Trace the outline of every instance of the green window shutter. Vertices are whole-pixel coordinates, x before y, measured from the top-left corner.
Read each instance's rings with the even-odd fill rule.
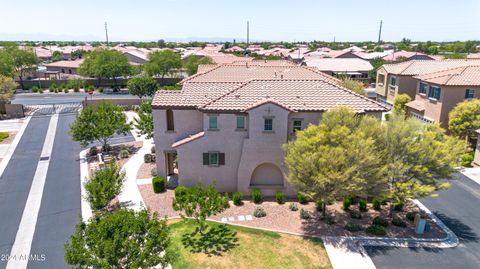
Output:
[[[219,165],[225,165],[225,153],[219,153]]]
[[[203,165],[209,165],[209,154],[207,153],[203,153]]]

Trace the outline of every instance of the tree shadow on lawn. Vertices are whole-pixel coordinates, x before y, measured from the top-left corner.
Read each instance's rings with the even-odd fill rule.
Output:
[[[237,233],[229,228],[225,225],[221,225],[217,226],[212,226],[206,229],[208,230],[202,234],[198,233],[187,233],[182,236],[182,243],[186,249],[193,253],[203,253],[209,256],[222,256],[222,252],[226,252],[235,247],[239,245],[238,242]]]

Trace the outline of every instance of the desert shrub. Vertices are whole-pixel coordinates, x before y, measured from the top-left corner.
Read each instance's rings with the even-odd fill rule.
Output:
[[[332,225],[335,224],[335,221],[333,217],[329,215],[325,215],[327,216],[323,216],[319,219],[321,220],[328,225]]]
[[[418,212],[408,212],[406,215],[407,220],[411,221],[413,222],[417,213]]]
[[[155,146],[152,146],[151,149],[151,153],[154,154],[155,154]]]
[[[90,156],[96,156],[98,154],[98,150],[97,147],[94,146],[90,148],[88,154]]]
[[[462,156],[462,162],[461,162],[463,167],[472,167],[472,163],[474,159],[474,153],[472,152],[468,153],[467,153]]]
[[[239,206],[242,204],[243,194],[240,192],[235,192],[232,194],[232,198],[234,205]]]
[[[378,211],[382,210],[381,209],[382,202],[380,198],[374,198],[372,202],[373,209]]]
[[[91,91],[95,90],[95,88],[92,84],[90,84],[86,86],[85,89],[86,90],[88,91],[93,90]]]
[[[55,93],[59,93],[59,89],[55,89],[54,91]]]
[[[343,202],[343,210],[348,211],[350,206],[351,206],[353,202],[353,198],[349,195],[348,195],[344,197]]]
[[[63,90],[67,88],[66,86],[67,85],[63,83],[61,84],[60,84],[58,88],[59,90]]]
[[[166,188],[165,187],[165,178],[162,176],[156,176],[152,178],[152,184],[154,192],[155,193],[159,193],[164,192]]]
[[[255,190],[254,188],[251,194],[252,198],[252,202],[257,204],[261,202],[262,200],[262,193],[260,189],[255,188]]]
[[[385,219],[381,217],[378,216],[373,219],[372,224],[375,225],[386,227],[388,226],[388,221]]]
[[[226,208],[230,208],[229,200],[230,200],[228,192],[225,192],[223,199],[224,199],[225,206]]]
[[[276,193],[276,200],[278,204],[284,204],[285,200],[284,202],[284,193],[280,191],[279,191],[277,192]]]
[[[107,206],[114,197],[120,194],[125,177],[125,173],[120,170],[116,165],[111,165],[96,171],[92,178],[86,183],[84,185],[86,192],[87,200],[90,204],[93,210],[99,210]]]
[[[391,222],[394,226],[405,228],[407,226],[406,222],[399,218],[393,218]]]
[[[367,226],[366,231],[367,233],[378,236],[382,236],[386,235],[386,231],[385,227],[377,225],[372,225],[368,227]]]
[[[347,223],[344,227],[345,230],[352,232],[357,232],[362,230],[362,227],[359,225],[351,223]]]
[[[35,86],[32,86],[31,90],[33,90],[31,91],[35,93],[38,92],[40,88],[38,86],[34,85]]]
[[[368,210],[367,205],[367,201],[365,200],[360,200],[359,203],[359,210],[363,212],[367,212]]]
[[[156,167],[155,167],[151,169],[151,176],[157,176],[157,171]]]
[[[404,203],[400,203],[402,202],[398,203],[394,204],[393,210],[394,209],[396,211],[403,211],[404,205]]]
[[[292,211],[297,211],[298,209],[298,207],[296,203],[293,202],[289,204],[289,209]]]
[[[362,217],[360,212],[355,210],[352,210],[350,213],[350,217],[353,219],[361,219]]]
[[[119,157],[125,159],[123,158],[128,158],[130,153],[129,152],[127,149],[122,149],[121,151],[120,149],[119,156]]]
[[[175,188],[174,192],[175,198],[180,200],[184,198],[181,198],[185,196],[188,194],[189,190],[189,188],[184,186],[179,186]]]
[[[49,92],[55,92],[55,91],[57,88],[57,84],[56,83],[52,83],[49,87]]]
[[[65,93],[69,93],[69,91],[66,87],[63,91]]]
[[[301,210],[300,208],[300,218],[303,219],[309,219],[310,217],[310,213],[309,215],[308,211],[302,208]]]
[[[308,199],[306,195],[304,193],[300,192],[298,192],[297,195],[298,202],[301,204],[306,204],[308,203]]]
[[[104,145],[103,145],[101,149],[103,153],[104,152],[110,152],[111,150],[111,145],[107,144],[106,144]]]
[[[321,212],[323,210],[324,202],[320,200],[317,200],[315,203],[315,207],[318,212]]]
[[[152,158],[152,154],[147,153],[147,154],[144,155],[144,163],[151,163],[153,162]]]
[[[256,206],[254,210],[254,211],[253,215],[258,218],[265,217],[267,214],[264,208],[260,206]]]

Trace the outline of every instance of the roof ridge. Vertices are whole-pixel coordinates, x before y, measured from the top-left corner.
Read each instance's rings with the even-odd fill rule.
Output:
[[[450,74],[450,76],[444,83],[446,86],[450,80],[454,78],[453,77],[463,74],[468,67],[469,69],[469,66],[462,66],[464,67],[460,67],[456,69],[461,69],[460,73],[459,74],[455,73],[454,74]]]
[[[250,80],[241,84],[237,87],[232,88],[234,89],[229,90],[223,94],[218,97],[213,99],[206,103],[198,107],[199,109],[203,109],[207,106],[210,105],[226,96],[235,91],[248,84],[254,80]]]
[[[201,75],[206,74],[210,72],[219,68],[224,64],[218,64],[218,65],[210,69],[200,73],[195,74],[186,78],[179,82],[179,84],[183,84],[183,83],[188,81]]]

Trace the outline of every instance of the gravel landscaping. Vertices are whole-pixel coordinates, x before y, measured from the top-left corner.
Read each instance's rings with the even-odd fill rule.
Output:
[[[139,170],[137,174],[137,179],[151,178],[152,177],[151,173],[152,169],[153,169],[156,167],[155,163],[143,163]]]
[[[267,200],[258,205],[248,201],[244,201],[242,206],[235,206],[230,200],[230,207],[220,214],[210,217],[214,220],[220,221],[224,218],[234,217],[236,221],[228,221],[232,223],[240,224],[256,228],[264,228],[268,229],[313,235],[346,236],[373,236],[365,232],[366,228],[371,225],[374,218],[379,216],[388,220],[387,237],[418,238],[441,238],[446,236],[442,229],[435,224],[431,219],[427,220],[431,227],[430,231],[422,235],[417,235],[414,230],[413,222],[408,221],[405,215],[411,211],[418,211],[418,209],[412,202],[405,205],[404,211],[400,212],[394,211],[393,216],[403,219],[407,226],[404,228],[396,226],[391,223],[392,218],[388,217],[388,206],[382,206],[382,211],[376,211],[371,208],[371,204],[368,204],[368,212],[361,212],[361,219],[352,219],[349,212],[345,212],[342,208],[341,203],[337,203],[327,206],[327,211],[334,221],[334,225],[329,225],[319,219],[321,213],[316,211],[315,204],[311,202],[305,205],[300,204],[296,201],[288,201],[284,204],[280,205],[273,200]],[[154,194],[151,184],[138,186],[148,209],[157,212],[160,216],[173,217],[178,215],[172,208],[172,201],[174,193],[171,189],[164,193]],[[260,206],[264,208],[267,214],[265,217],[259,218],[253,217],[253,220],[238,221],[238,216],[252,215],[256,206]],[[344,228],[347,223],[355,224],[361,226],[361,231],[355,232],[349,232]],[[305,210],[309,213],[310,219],[300,219],[300,213],[301,209]],[[295,202],[298,208],[297,212],[289,209],[290,202]],[[352,205],[350,210],[358,211],[358,204]]]

